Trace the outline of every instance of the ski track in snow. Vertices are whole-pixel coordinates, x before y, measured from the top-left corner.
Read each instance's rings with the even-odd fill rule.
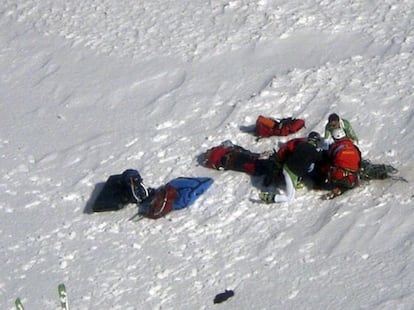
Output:
[[[56,309],[57,303],[56,284],[66,282],[72,309],[211,309],[214,295],[226,288],[235,289],[236,295],[224,306],[233,309],[312,309],[331,308],[408,309],[414,304],[412,259],[413,153],[413,104],[414,66],[412,54],[414,45],[413,21],[414,5],[409,1],[368,2],[364,1],[193,1],[41,1],[5,0],[0,9],[0,49],[1,115],[0,244],[2,268],[0,272],[0,308],[12,309],[14,297],[20,296],[28,309]],[[328,116],[334,110],[351,121],[360,138],[359,145],[364,156],[375,162],[384,162],[398,167],[409,184],[386,180],[373,182],[331,202],[320,202],[319,192],[298,191],[296,202],[290,206],[254,204],[262,180],[238,173],[212,171],[199,166],[196,159],[201,153],[227,139],[256,152],[272,149],[289,138],[270,138],[256,142],[254,137],[241,131],[241,127],[253,125],[257,115],[305,117],[307,128],[291,138],[316,130],[321,132]],[[95,193],[110,174],[119,173],[129,167],[139,169],[147,185],[158,186],[177,176],[209,176],[215,179],[213,186],[188,209],[175,212],[158,221],[142,220],[136,223],[127,220],[137,211],[132,205],[119,212],[92,215],[85,212]]]

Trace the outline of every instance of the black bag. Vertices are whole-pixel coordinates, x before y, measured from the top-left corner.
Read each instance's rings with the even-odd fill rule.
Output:
[[[374,164],[369,160],[366,159],[361,161],[360,176],[361,180],[382,179],[380,180],[392,177],[392,175],[395,175],[398,171],[397,169],[390,165],[380,164]]]
[[[92,206],[92,210],[95,212],[114,211],[122,209],[126,205],[130,203],[134,203],[135,201],[130,193],[128,189],[122,181],[122,175],[111,175],[107,180]]]
[[[92,210],[95,212],[114,211],[121,209],[126,205],[132,203],[138,203],[143,201],[149,197],[149,190],[144,186],[142,178],[137,170],[131,169],[127,169],[122,174],[112,175],[108,178],[92,206]]]

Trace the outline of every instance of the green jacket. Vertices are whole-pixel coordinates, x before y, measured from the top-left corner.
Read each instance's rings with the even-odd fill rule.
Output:
[[[354,141],[354,142],[358,143],[359,140],[349,121],[345,119],[340,119],[340,129],[341,127],[344,131],[347,137]],[[331,135],[331,134],[334,128],[330,127],[328,122],[325,127],[325,139],[327,139],[332,136]]]

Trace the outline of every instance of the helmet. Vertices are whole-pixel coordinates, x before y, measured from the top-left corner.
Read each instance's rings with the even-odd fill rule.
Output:
[[[333,139],[338,140],[343,138],[347,136],[346,135],[345,131],[341,128],[337,128],[332,131],[332,135]]]
[[[320,142],[321,138],[320,134],[317,132],[313,131],[309,133],[307,139],[309,140],[307,141],[312,141],[317,143]]]

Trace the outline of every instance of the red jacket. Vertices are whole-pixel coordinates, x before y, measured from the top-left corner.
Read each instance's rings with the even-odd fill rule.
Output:
[[[328,154],[331,161],[331,165],[342,169],[354,172],[360,168],[361,157],[361,153],[357,146],[356,147],[350,139],[346,137],[336,141],[329,147]]]
[[[288,158],[292,155],[293,151],[299,144],[307,141],[307,139],[305,138],[296,138],[288,141],[280,147],[277,153],[277,157],[279,162],[281,163],[285,163]]]

